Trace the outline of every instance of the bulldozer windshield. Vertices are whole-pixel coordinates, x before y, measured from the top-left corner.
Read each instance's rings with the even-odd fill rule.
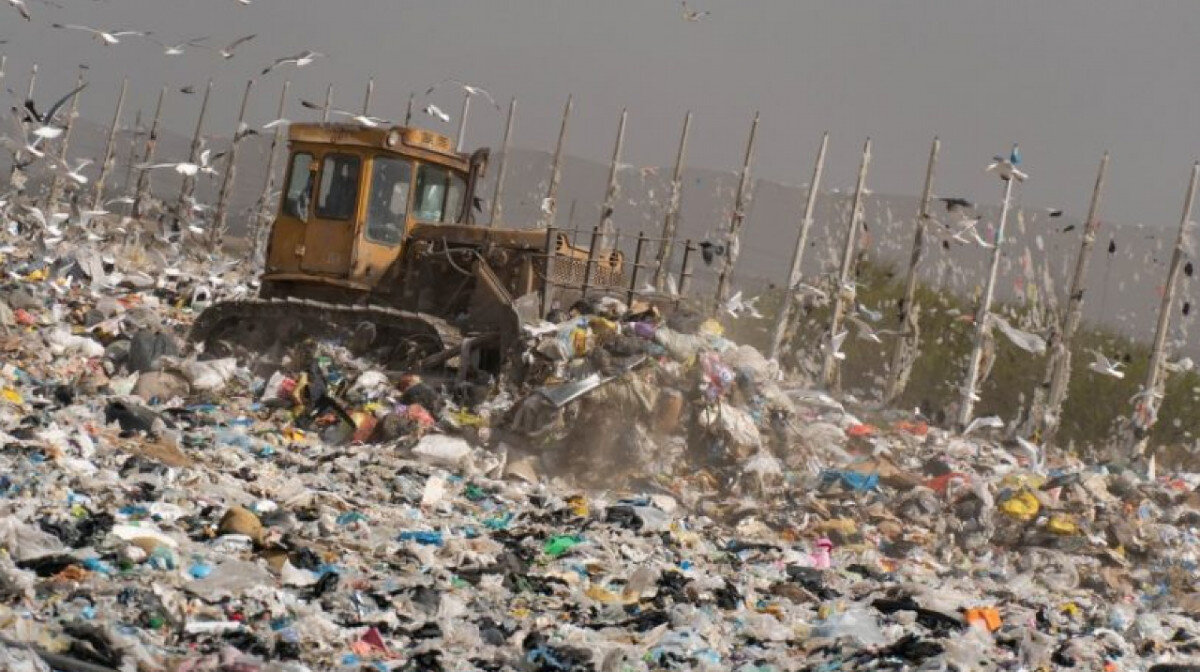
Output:
[[[411,159],[376,156],[372,162],[371,190],[366,229],[366,236],[370,241],[388,245],[398,244],[403,237],[412,179],[412,164]]]
[[[422,164],[418,171],[416,185],[416,201],[414,205],[414,218],[423,222],[457,222],[460,218],[466,185],[464,177],[445,167],[433,164]]]

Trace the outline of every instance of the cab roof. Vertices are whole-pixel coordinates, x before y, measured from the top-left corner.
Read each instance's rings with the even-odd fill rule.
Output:
[[[289,141],[294,142],[348,146],[368,148],[418,158],[445,165],[466,172],[470,166],[470,155],[454,151],[454,141],[449,137],[430,130],[401,125],[372,127],[355,123],[294,123],[289,125]]]

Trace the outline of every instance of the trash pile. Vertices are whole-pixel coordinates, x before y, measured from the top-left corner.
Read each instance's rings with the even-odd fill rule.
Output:
[[[778,372],[756,349],[726,340],[719,324],[693,313],[597,298],[528,325],[516,372],[479,385],[413,372],[381,371],[337,343],[315,343],[263,376],[252,361],[208,359],[181,339],[203,306],[252,287],[234,264],[150,244],[100,246],[81,239],[50,255],[8,232],[0,309],[0,668],[14,670],[298,671],[302,670],[527,671],[957,669],[1181,670],[1200,657],[1200,595],[1196,583],[1200,474],[1143,475],[1119,464],[1096,465],[986,432],[952,435],[911,412],[851,408]]]

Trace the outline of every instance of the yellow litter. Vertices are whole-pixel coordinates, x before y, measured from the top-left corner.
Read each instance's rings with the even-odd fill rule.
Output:
[[[1023,491],[1001,503],[1000,508],[1004,513],[1016,519],[1027,522],[1036,518],[1040,509],[1040,504],[1034,495],[1027,491]]]

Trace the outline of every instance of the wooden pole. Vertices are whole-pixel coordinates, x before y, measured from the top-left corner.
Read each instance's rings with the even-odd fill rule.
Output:
[[[32,66],[25,98],[25,101],[32,100],[36,84],[38,68],[38,64],[34,63]],[[19,166],[22,162],[24,152],[18,151],[13,154],[13,162],[10,171],[10,184],[13,182],[12,178],[19,172]],[[25,131],[25,124],[21,123],[22,131]],[[23,186],[17,191],[23,191]]]
[[[327,87],[327,89],[324,104],[322,110],[322,123],[327,125],[330,121],[332,105],[333,91],[333,85],[331,82]]]
[[[373,78],[369,78],[366,90],[362,110],[362,115],[368,115],[372,101],[375,83]]]
[[[253,259],[257,262],[262,251],[262,244],[267,226],[270,220],[268,209],[272,191],[275,183],[276,167],[278,162],[278,147],[283,143],[284,131],[283,125],[275,126],[275,132],[272,138],[268,156],[267,174],[265,180],[263,190],[258,200],[255,219],[253,238]],[[284,82],[279,100],[276,119],[283,118],[290,84],[290,80]]]
[[[1051,351],[1048,364],[1048,390],[1045,412],[1034,411],[1033,425],[1038,428],[1041,442],[1050,443],[1060,424],[1061,410],[1068,391],[1071,367],[1071,350],[1075,336],[1081,322],[1087,272],[1100,221],[1098,217],[1110,155],[1105,152],[1099,166],[1086,220],[1080,249],[1076,262],[1068,297],[1068,310],[1062,325],[1060,336]]]
[[[78,104],[80,93],[73,97],[67,119],[65,124],[58,156],[59,160],[65,163],[68,158],[68,149],[78,113]],[[65,179],[60,170],[53,177],[46,203],[46,209],[52,212],[56,210],[62,198],[65,185]],[[77,77],[76,87],[83,85],[83,75],[81,70]]]
[[[688,238],[684,245],[684,254],[682,262],[679,286],[678,287],[680,299],[684,298],[688,293],[693,275],[693,270],[694,254],[697,249],[692,240]]]
[[[838,382],[838,360],[832,341],[842,332],[842,326],[848,304],[854,304],[856,288],[853,283],[853,275],[855,266],[857,234],[863,207],[862,203],[865,195],[865,182],[871,158],[871,139],[868,137],[864,145],[850,216],[830,325],[829,334],[830,344],[825,353],[822,377],[825,386],[830,389],[836,389]]]
[[[654,288],[658,291],[662,292],[670,265],[673,252],[681,201],[682,179],[687,145],[692,117],[692,113],[688,111],[685,116],[672,177],[670,198],[664,218],[661,238],[655,260]]]
[[[232,196],[232,185],[236,170],[237,153],[241,142],[244,136],[243,129],[245,121],[245,115],[253,84],[252,79],[247,82],[241,103],[235,132],[226,156],[226,165],[219,193],[217,205],[212,228],[210,230],[210,242],[216,249],[222,243],[227,224],[229,202]]]
[[[602,209],[600,226],[602,237],[602,249],[612,249],[613,222],[612,218],[619,189],[619,172],[627,118],[627,109],[622,109],[612,156],[605,198]]]
[[[113,166],[114,161],[116,137],[128,87],[128,78],[124,78],[113,119],[110,128],[101,162],[99,175],[95,182],[91,202],[94,209],[102,200],[106,179]]]
[[[557,230],[552,226],[547,226],[546,230],[545,249],[545,267],[540,300],[540,316],[544,319],[551,308],[550,296],[555,287],[553,278],[557,253]]]
[[[1160,307],[1147,375],[1132,423],[1135,430],[1134,454],[1143,455],[1149,442],[1150,431],[1155,423],[1161,394],[1159,388],[1162,383],[1163,365],[1166,355],[1166,339],[1170,324],[1174,301],[1186,254],[1187,235],[1192,227],[1190,222],[1197,185],[1200,180],[1200,161],[1193,166],[1187,191],[1179,230],[1169,268]]]
[[[489,227],[493,228],[498,227],[502,217],[502,200],[509,156],[511,149],[511,139],[517,102],[514,96],[510,102],[503,143],[503,147],[498,169],[496,182],[493,195]]]
[[[135,121],[133,129],[130,135],[130,143],[126,163],[126,170],[121,193],[129,194],[133,184],[133,168],[136,161],[137,141],[142,132],[142,115],[143,111],[140,107],[135,114]]]
[[[588,251],[588,256],[581,286],[581,295],[586,298],[591,287],[592,273],[596,260],[596,256],[601,234],[600,226],[595,226],[593,229]]]
[[[985,344],[990,328],[990,310],[994,295],[1002,249],[1005,240],[1004,236],[1015,178],[1004,180],[1004,192],[1000,218],[996,233],[989,272],[984,293],[975,318],[974,331],[974,341],[968,364],[968,373],[962,389],[962,400],[958,421],[960,428],[965,428],[971,421],[977,396],[977,387]]]
[[[729,287],[732,280],[732,274],[739,255],[741,230],[745,220],[745,209],[749,187],[752,161],[757,131],[759,124],[759,113],[756,111],[752,124],[746,149],[733,211],[727,233],[724,260],[719,276],[716,293],[716,306],[718,307],[729,299]]]
[[[813,219],[813,212],[822,177],[829,136],[828,132],[823,134],[810,182],[796,243],[793,253],[787,283],[784,289],[784,296],[778,311],[771,342],[770,357],[777,359],[789,324],[794,301],[794,294],[802,276],[802,261]]]
[[[627,294],[627,304],[631,306],[638,290],[637,286],[637,282],[642,264],[642,257],[646,239],[644,232],[640,231],[636,242],[634,258],[630,273],[630,279]]]
[[[898,399],[905,389],[919,345],[919,331],[908,328],[911,315],[914,326],[917,314],[915,304],[919,265],[923,256],[927,227],[930,216],[930,206],[936,165],[940,149],[940,140],[935,136],[931,145],[924,187],[918,209],[916,227],[905,284],[905,291],[897,309],[897,325],[901,334],[895,345],[883,397],[885,406],[892,404]]]
[[[413,112],[415,93],[410,92],[406,109],[404,120],[404,125],[408,127],[411,123]]]
[[[471,94],[467,91],[464,95],[464,99],[461,111],[456,139],[456,152],[463,152],[465,135],[467,126],[467,120],[469,115],[471,100]]]
[[[158,135],[158,130],[166,91],[166,87],[162,87],[158,97],[154,115],[146,142],[142,160],[142,164],[148,164],[153,161]],[[143,214],[143,207],[151,189],[150,176],[151,171],[143,169],[139,171],[137,182],[135,199],[131,213],[134,218],[140,218]]]
[[[542,209],[544,214],[542,225],[548,227],[554,225],[557,208],[557,194],[561,178],[561,164],[563,151],[566,138],[568,121],[573,107],[573,94],[568,96],[564,109],[552,162],[550,180]]]
[[[202,142],[202,130],[212,90],[213,79],[209,79],[207,83],[196,125],[190,149],[188,162],[193,164],[197,164]],[[189,210],[188,199],[194,195],[196,180],[195,176],[185,176],[182,184],[175,215],[175,227],[177,231],[185,215]]]

